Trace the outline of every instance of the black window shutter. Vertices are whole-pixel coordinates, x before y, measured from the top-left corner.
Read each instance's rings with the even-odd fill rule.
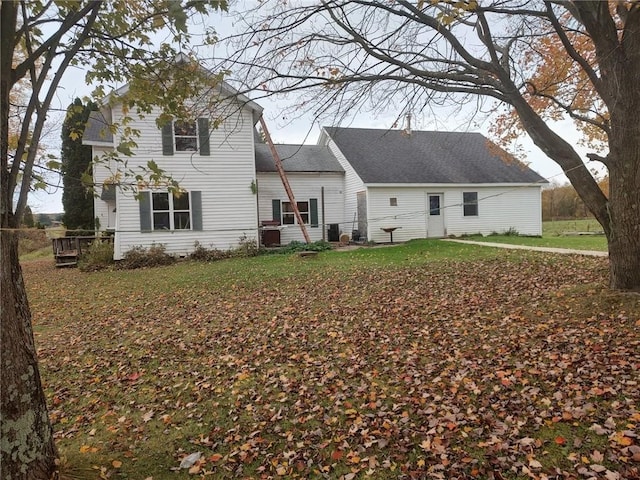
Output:
[[[209,120],[206,118],[198,118],[198,123],[199,145],[200,155],[205,156],[210,156],[210,148],[209,135],[210,137],[209,128]]]
[[[174,155],[174,147],[173,126],[173,122],[169,122],[162,127],[162,145],[163,155]]]
[[[272,219],[275,221],[281,222],[281,207],[280,200],[278,199],[273,199],[272,202]]]
[[[148,232],[152,231],[151,212],[151,192],[146,191],[142,192],[139,192],[139,202],[140,224],[140,228],[141,232]]]
[[[313,227],[317,227],[319,226],[318,215],[318,200],[313,198],[309,200],[310,206],[309,204],[310,212],[310,226]]]
[[[194,231],[203,231],[202,212],[201,191],[190,191],[190,197],[192,213],[192,227]]]

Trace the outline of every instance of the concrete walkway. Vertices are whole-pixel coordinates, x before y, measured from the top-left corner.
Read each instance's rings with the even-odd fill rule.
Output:
[[[608,257],[608,252],[604,251],[582,250],[547,247],[541,247],[521,245],[507,244],[491,242],[451,239],[443,239],[443,241],[493,247],[497,248],[526,250],[553,253],[567,254],[602,257]]]

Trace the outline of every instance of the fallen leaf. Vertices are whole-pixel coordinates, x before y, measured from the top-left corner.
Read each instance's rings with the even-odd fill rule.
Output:
[[[555,443],[559,445],[564,445],[566,444],[566,440],[565,438],[561,436],[557,436],[554,440]]]

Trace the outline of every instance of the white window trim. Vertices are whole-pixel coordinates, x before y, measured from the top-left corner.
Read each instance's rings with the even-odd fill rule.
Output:
[[[199,139],[198,120],[174,120],[172,125],[173,137],[173,143],[174,151],[183,153],[186,152],[199,152],[200,147],[199,143]],[[175,123],[179,121],[185,123],[193,123],[195,127],[195,135],[176,135]],[[196,146],[194,150],[184,150],[178,149],[177,139],[191,139],[195,137],[195,144]]]
[[[189,202],[189,210],[178,210],[174,209],[174,195],[170,192],[160,191],[151,192],[151,215],[152,231],[186,231],[193,230],[193,221],[192,202],[190,192],[184,192],[180,195],[187,195]],[[153,194],[164,194],[168,195],[169,205],[169,210],[155,210],[153,204]],[[164,213],[168,211],[169,217],[169,229],[155,229],[155,220],[154,213]],[[183,228],[175,229],[175,220],[174,213],[183,213],[188,211],[189,215],[189,228]]]
[[[281,225],[299,225],[297,217],[293,211],[289,212],[285,212],[284,207],[284,203],[288,204],[291,202],[281,200],[280,210],[281,212]],[[311,203],[309,199],[305,200],[296,200],[297,204],[303,203],[307,203],[307,211],[298,210],[301,215],[307,214],[307,222],[303,225],[310,225],[311,217]],[[284,223],[284,215],[289,215],[293,217],[293,223]]]
[[[463,217],[479,217],[479,196],[477,191],[467,191],[462,193],[462,209]],[[465,214],[465,206],[475,206],[476,214]],[[474,193],[476,197],[474,202],[465,202],[465,194],[469,194]]]

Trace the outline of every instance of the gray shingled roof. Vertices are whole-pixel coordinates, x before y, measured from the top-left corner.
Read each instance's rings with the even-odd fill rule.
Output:
[[[95,111],[91,112],[83,134],[83,143],[91,142],[112,143],[113,141],[113,137],[108,124],[101,112]]]
[[[330,127],[326,131],[365,183],[424,183],[463,184],[486,183],[523,183],[546,182],[540,175],[517,161],[508,162],[498,155],[499,148],[480,133],[415,131],[410,134],[400,130],[388,130]]]
[[[336,159],[326,146],[306,145],[280,145],[275,145],[282,162],[285,171],[290,172],[344,172],[344,170]],[[275,164],[269,147],[265,144],[255,144],[256,172],[276,172]]]

